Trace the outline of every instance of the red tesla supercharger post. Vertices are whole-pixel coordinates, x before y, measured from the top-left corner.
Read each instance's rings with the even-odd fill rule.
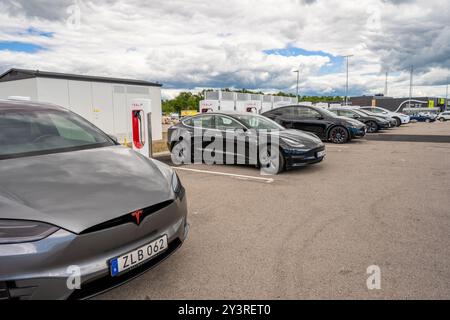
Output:
[[[151,100],[147,99],[133,99],[130,106],[131,120],[132,149],[136,151],[147,157],[152,157],[152,139],[151,116]]]

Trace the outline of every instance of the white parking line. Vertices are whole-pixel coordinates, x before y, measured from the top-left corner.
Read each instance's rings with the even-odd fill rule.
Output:
[[[262,181],[266,183],[273,183],[274,179],[270,178],[266,178],[260,177],[241,175],[228,173],[212,171],[195,169],[186,168],[178,167],[172,167],[173,169],[186,171],[209,174],[227,176],[237,178],[243,180],[251,180]]]

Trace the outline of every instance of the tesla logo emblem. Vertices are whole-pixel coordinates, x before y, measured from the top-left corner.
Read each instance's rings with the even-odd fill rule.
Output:
[[[131,214],[136,220],[136,224],[139,225],[140,225],[141,219],[142,213],[143,215],[143,210],[139,210],[137,211],[136,211]]]

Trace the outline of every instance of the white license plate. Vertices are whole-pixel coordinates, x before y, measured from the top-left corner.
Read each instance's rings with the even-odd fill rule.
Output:
[[[317,158],[325,157],[326,155],[326,150],[321,151],[317,152]]]
[[[110,270],[112,276],[116,276],[123,272],[136,266],[150,259],[166,250],[168,248],[168,244],[167,235],[164,235],[148,244],[141,247],[128,253],[113,259],[110,262]]]

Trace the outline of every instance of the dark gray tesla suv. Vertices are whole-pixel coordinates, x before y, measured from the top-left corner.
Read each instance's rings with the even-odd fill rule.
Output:
[[[0,101],[0,299],[72,299],[87,298],[117,286],[145,272],[172,254],[184,241],[188,231],[185,191],[176,175],[171,168],[155,160],[146,158],[123,146],[84,119],[65,109],[57,106],[27,102]]]

